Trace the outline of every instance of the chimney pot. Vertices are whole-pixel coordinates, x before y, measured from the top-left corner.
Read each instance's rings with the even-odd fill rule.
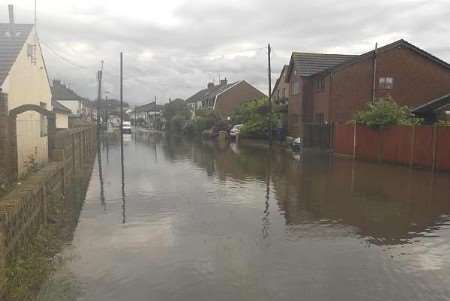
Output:
[[[227,78],[226,78],[222,80],[220,80],[220,85],[227,85]]]
[[[213,82],[209,82],[207,86],[207,87],[210,91],[213,87],[214,89],[214,83]]]

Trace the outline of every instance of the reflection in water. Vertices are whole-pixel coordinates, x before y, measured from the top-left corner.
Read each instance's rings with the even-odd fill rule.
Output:
[[[262,219],[263,231],[263,238],[267,238],[269,234],[270,221],[269,217],[270,213],[270,195],[271,177],[272,171],[271,164],[271,160],[267,160],[267,168],[266,175],[267,173],[266,186],[266,190],[265,203],[264,214]],[[267,158],[271,158],[272,156],[273,144],[268,147],[267,153],[268,152]]]
[[[101,146],[102,142],[101,139],[97,139],[97,157],[98,169],[100,188],[100,201],[105,211],[106,209],[106,205],[104,189],[103,173],[102,164],[102,155]],[[109,151],[107,146],[107,150],[106,152],[108,158]],[[106,146],[107,144],[108,145],[107,139],[105,139],[106,141]]]
[[[124,141],[128,141],[127,142],[131,141],[131,135],[125,135],[121,132],[121,153],[120,151],[121,157],[121,185],[122,205],[122,223],[125,224],[126,222],[126,207],[125,188],[125,180],[124,159]]]
[[[110,164],[103,166],[102,177],[92,177],[86,201],[71,251],[73,256],[66,266],[85,293],[76,300],[338,300],[447,300],[450,293],[450,184],[450,177],[402,167],[358,162],[335,158],[327,154],[307,153],[298,160],[292,158],[292,154],[275,146],[271,149],[258,146],[220,147],[210,143],[191,143],[178,138],[135,135],[134,144],[124,143],[122,153],[118,139],[110,141]],[[98,198],[102,198],[102,178],[109,210],[108,215],[101,209]],[[124,168],[122,154],[126,161],[126,175],[117,171]],[[126,225],[117,222],[122,205],[122,220]]]

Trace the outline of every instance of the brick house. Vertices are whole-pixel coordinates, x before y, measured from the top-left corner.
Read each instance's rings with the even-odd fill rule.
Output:
[[[313,121],[313,107],[310,99],[313,88],[313,77],[314,75],[337,65],[341,64],[354,58],[356,56],[348,55],[293,52],[287,70],[285,82],[289,84],[288,113],[288,135],[294,137],[303,137],[303,123]]]
[[[413,110],[435,100],[442,102],[441,97],[450,93],[450,65],[442,60],[403,40],[399,40],[373,51],[368,52],[343,63],[327,69],[312,76],[313,88],[304,101],[312,108],[312,113],[307,118],[316,122],[346,122],[352,119],[355,113],[364,107],[372,99],[389,96],[401,105],[406,105]]]
[[[195,116],[195,111],[200,109],[213,111],[223,118],[227,117],[241,104],[247,101],[258,99],[266,96],[263,93],[248,83],[244,80],[232,83],[228,83],[226,78],[217,85],[209,82],[207,88],[200,91],[187,99],[186,102]]]
[[[440,110],[449,104],[449,98],[444,96],[450,93],[450,67],[448,63],[403,40],[399,40],[375,50],[357,56],[333,54],[293,53],[291,59],[286,80],[290,84],[289,109],[289,136],[303,136],[303,129],[304,123],[321,123],[346,122],[352,119],[355,113],[365,107],[367,103],[373,99],[390,96],[398,103],[410,107],[411,111],[432,120],[438,112],[434,115],[433,110]]]
[[[289,84],[286,80],[287,75],[288,65],[284,65],[280,73],[280,75],[275,84],[272,93],[272,98],[274,102],[281,103],[287,102],[289,95]]]
[[[274,110],[280,113],[281,121],[281,125],[283,129],[283,137],[287,133],[288,127],[288,106],[289,88],[289,84],[286,80],[287,75],[288,65],[284,65],[280,73],[279,77],[276,81],[274,87],[272,91],[272,99],[275,106]]]

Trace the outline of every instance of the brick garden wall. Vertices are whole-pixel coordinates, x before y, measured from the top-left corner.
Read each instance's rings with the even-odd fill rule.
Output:
[[[51,162],[43,168],[25,179],[21,184],[0,199],[0,293],[1,290],[2,272],[8,259],[15,255],[17,250],[23,247],[27,240],[43,225],[47,223],[47,205],[51,197],[56,197],[58,201],[64,202],[63,195],[75,176],[84,174],[91,169],[96,152],[96,126],[63,130],[56,133],[53,148],[50,155]]]

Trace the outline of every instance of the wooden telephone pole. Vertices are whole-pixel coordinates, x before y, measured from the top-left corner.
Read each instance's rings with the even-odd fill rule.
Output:
[[[269,88],[269,92],[268,96],[269,96],[268,100],[269,112],[269,116],[268,120],[269,124],[269,144],[272,145],[273,141],[273,132],[272,113],[272,93],[271,74],[271,47],[269,43],[268,45],[268,76]]]
[[[97,105],[97,112],[96,116],[97,130],[98,132],[100,129],[101,124],[100,123],[100,115],[101,109],[100,105],[101,99],[102,81],[103,65],[104,64],[102,60],[101,65],[101,67],[97,74],[98,86]]]

